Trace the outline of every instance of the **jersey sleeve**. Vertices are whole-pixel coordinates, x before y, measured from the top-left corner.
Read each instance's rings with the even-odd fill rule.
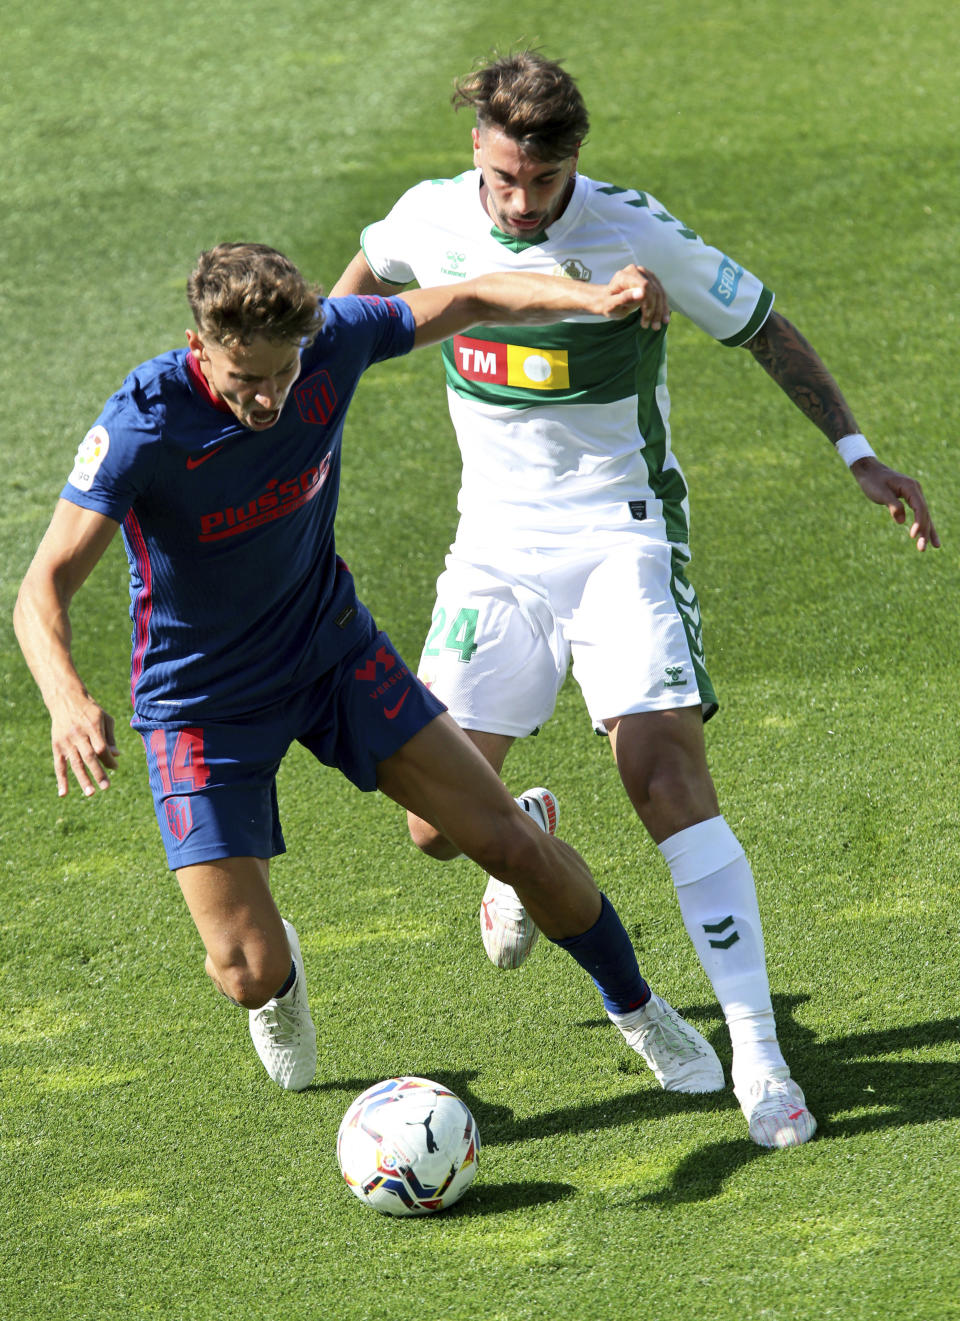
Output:
[[[97,421],[80,443],[72,470],[61,493],[62,499],[122,522],[137,496],[149,482],[154,468],[158,432],[153,420],[133,407],[129,398],[121,392],[110,399]]]
[[[374,275],[385,282],[403,286],[415,280],[414,267],[409,260],[416,251],[423,226],[417,222],[425,190],[433,186],[431,182],[418,184],[400,197],[386,217],[366,227],[361,234],[361,248]]]
[[[758,278],[720,250],[707,244],[699,235],[670,214],[650,195],[632,193],[625,204],[635,208],[637,227],[635,242],[636,261],[656,273],[665,288],[670,304],[713,337],[728,346],[740,346],[752,337],[765,322],[773,306],[774,295]]]
[[[416,327],[413,313],[408,304],[399,298],[386,298],[370,295],[353,295],[329,300],[324,304],[327,315],[323,332],[303,357],[304,367],[311,365],[314,357],[321,361],[334,347],[337,351],[348,350],[352,361],[358,368],[357,375],[374,363],[405,354],[413,348]]]

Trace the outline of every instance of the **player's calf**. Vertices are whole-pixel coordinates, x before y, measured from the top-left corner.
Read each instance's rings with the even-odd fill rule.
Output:
[[[481,935],[486,953],[493,964],[502,969],[518,968],[529,956],[539,936],[539,929],[513,888],[493,876],[489,876],[482,900],[480,914]],[[558,805],[555,796],[546,788],[538,787],[527,791],[515,801],[546,834],[555,835],[558,821]]]

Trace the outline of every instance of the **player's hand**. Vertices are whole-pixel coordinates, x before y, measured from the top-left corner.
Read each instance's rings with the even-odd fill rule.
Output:
[[[111,784],[104,768],[115,769],[118,765],[119,750],[115,743],[114,719],[95,703],[88,695],[81,700],[65,704],[52,713],[52,749],[58,796],[63,797],[68,793],[68,772],[72,771],[84,795],[89,797],[99,789],[106,790]]]
[[[854,462],[850,469],[867,498],[879,504],[885,504],[895,522],[902,524],[906,523],[905,501],[915,519],[910,528],[910,537],[914,540],[919,551],[924,551],[928,544],[938,549],[941,544],[919,482],[887,467],[875,457],[867,456]]]
[[[610,310],[605,314],[617,318],[626,317],[639,307],[641,314],[641,326],[657,331],[670,321],[670,311],[666,293],[656,276],[645,268],[632,264],[616,272],[607,286],[607,293],[611,301]]]

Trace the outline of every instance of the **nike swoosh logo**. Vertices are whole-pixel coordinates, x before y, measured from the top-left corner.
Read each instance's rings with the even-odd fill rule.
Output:
[[[394,706],[389,708],[384,707],[384,714],[388,720],[395,719],[409,694],[410,690],[409,688],[405,690],[400,698]]]
[[[223,446],[221,445],[211,450],[204,453],[199,456],[189,456],[186,461],[186,466],[188,470],[192,470],[213,457],[222,450]]]

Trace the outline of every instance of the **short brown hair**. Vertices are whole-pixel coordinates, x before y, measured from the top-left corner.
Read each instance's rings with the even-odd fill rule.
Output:
[[[199,334],[226,348],[249,343],[258,335],[275,342],[308,343],[314,339],[322,323],[319,306],[322,295],[319,286],[310,284],[290,260],[272,248],[255,243],[224,243],[201,253],[187,283],[187,295]]]
[[[495,126],[515,140],[524,152],[547,163],[573,156],[589,131],[589,119],[583,99],[573,78],[555,61],[549,60],[535,49],[497,57],[493,62],[456,81],[452,101],[455,107],[470,106],[476,111],[478,128]]]

